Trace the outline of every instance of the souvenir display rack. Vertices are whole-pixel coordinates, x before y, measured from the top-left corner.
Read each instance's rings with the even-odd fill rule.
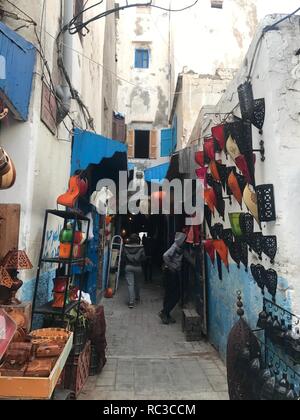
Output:
[[[84,255],[79,258],[73,258],[74,246],[74,241],[77,223],[81,221],[87,222],[87,232],[89,232],[90,226],[90,220],[77,212],[71,211],[46,210],[44,222],[42,241],[35,287],[33,301],[32,322],[35,315],[41,315],[50,316],[56,319],[60,318],[63,322],[66,314],[70,313],[73,309],[77,308],[76,325],[78,323],[84,278],[86,262],[87,249],[85,249]],[[40,282],[42,264],[49,263],[57,265],[57,269],[65,268],[67,273],[68,282],[65,293],[64,300],[64,304],[63,308],[52,308],[52,301],[40,306],[37,305],[37,299]],[[64,220],[64,229],[66,228],[69,221],[73,221],[72,231],[73,237],[71,244],[70,258],[63,258],[57,257],[51,258],[44,255],[47,228],[50,215],[58,217]],[[67,302],[69,285],[72,277],[72,268],[76,265],[80,267],[79,295],[78,300],[68,304]]]

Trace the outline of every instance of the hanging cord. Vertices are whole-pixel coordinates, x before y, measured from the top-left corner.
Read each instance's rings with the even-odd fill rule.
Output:
[[[193,4],[190,5],[183,8],[177,9],[165,8],[161,6],[152,4],[152,0],[147,3],[136,3],[131,5],[126,2],[127,4],[123,6],[115,7],[99,14],[91,18],[84,22],[78,22],[79,17],[81,17],[85,12],[102,4],[103,0],[91,6],[86,9],[82,10],[78,15],[73,18],[70,22],[63,30],[69,30],[70,34],[74,35],[79,32],[81,32],[85,29],[89,33],[88,25],[93,22],[108,16],[116,13],[130,8],[143,7],[150,7],[162,10],[170,13],[177,12],[182,12],[189,9],[193,8],[200,0],[195,0]]]

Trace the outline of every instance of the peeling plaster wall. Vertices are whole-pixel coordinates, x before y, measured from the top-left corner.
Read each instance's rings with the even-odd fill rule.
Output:
[[[42,86],[41,81],[42,67],[38,53],[33,84],[29,117],[28,121],[23,123],[11,119],[1,126],[1,145],[8,151],[15,163],[17,171],[17,178],[15,186],[9,190],[0,192],[0,203],[21,203],[20,249],[26,249],[34,267],[32,271],[20,273],[26,284],[22,290],[26,299],[32,298],[33,280],[36,274],[38,258],[41,244],[45,208],[56,208],[56,200],[59,195],[66,191],[70,174],[71,148],[71,136],[62,123],[59,127],[57,135],[53,135],[40,120]],[[94,120],[97,132],[101,134],[104,127],[105,134],[111,136],[111,125],[112,107],[108,113],[108,122],[102,114],[104,92],[109,92],[108,106],[112,106],[113,99],[116,95],[116,83],[113,77],[103,84],[103,64],[114,72],[113,64],[115,57],[113,53],[113,36],[115,29],[114,21],[108,22],[110,29],[106,29],[106,23],[105,19],[89,26],[90,33],[81,41],[79,35],[73,35],[73,66],[72,83],[76,90],[80,93]],[[61,77],[57,65],[56,43],[55,39],[59,31],[61,4],[61,0],[46,0],[43,30],[38,25],[37,30],[41,35],[41,40],[55,85],[61,83]],[[43,2],[39,1],[30,2],[22,0],[16,0],[16,5],[25,11],[40,25],[42,14]],[[71,114],[77,125],[85,130],[86,126],[76,102],[72,100]],[[19,33],[37,46],[37,41],[32,26],[21,29]],[[61,225],[56,218],[49,225],[49,235],[58,233]],[[104,34],[108,31],[111,35],[107,38],[110,43],[109,47],[114,59],[105,64],[108,55]],[[105,10],[106,2],[87,13],[85,17],[91,17],[95,12],[99,13]],[[20,21],[5,18],[4,22],[13,29],[20,26]],[[3,4],[6,10],[17,12],[3,0]],[[46,273],[53,273],[55,268],[48,265],[45,269]],[[66,117],[65,122],[71,130],[70,120]],[[53,245],[57,247],[57,240]]]
[[[177,148],[178,150],[182,149],[188,145],[188,143],[196,141],[200,136],[196,133],[191,134],[199,113],[199,111],[205,104],[216,105],[225,91],[228,85],[236,73],[236,71],[232,70],[224,71],[219,69],[215,75],[200,75],[186,69],[183,75],[182,91],[179,95],[175,114],[177,115],[178,121],[178,135]]]
[[[259,0],[223,0],[223,9],[211,8],[211,0],[201,0],[193,9],[180,13],[175,13],[171,15],[172,21],[172,38],[174,45],[174,60],[175,74],[181,73],[183,66],[187,66],[196,73],[214,75],[219,68],[227,69],[238,68],[251,42],[256,30],[259,18],[257,14],[256,5]]]
[[[300,17],[295,17],[280,25],[280,30],[267,33],[262,43],[255,65],[252,79],[255,98],[266,98],[266,117],[263,136],[266,150],[266,160],[263,164],[257,154],[256,173],[256,184],[274,184],[277,216],[277,221],[273,223],[263,224],[263,235],[277,235],[279,248],[274,269],[278,272],[279,284],[277,302],[296,314],[300,314],[300,286],[299,282],[300,242],[299,214],[300,204],[300,174],[299,163],[300,141],[300,84],[300,56],[294,53],[299,50],[300,28]],[[241,289],[245,303],[246,315],[253,328],[256,326],[258,314],[262,308],[262,298],[261,293],[250,274],[245,273],[244,269],[237,270],[236,265],[231,261],[229,276],[223,268],[224,278],[220,283],[216,269],[209,264],[208,270],[209,296],[209,322],[210,338],[225,358],[227,336],[236,319],[235,309],[236,291]],[[256,36],[237,76],[214,109],[216,113],[230,112],[238,103],[237,86],[245,80],[260,31]],[[204,135],[209,135],[211,126],[217,124],[221,121],[217,116],[213,118],[206,114],[208,108],[204,108],[200,113],[195,130]],[[235,202],[231,207],[226,201],[226,217],[225,228],[230,226],[228,212],[241,211]],[[255,149],[259,145],[260,137],[257,129],[253,128],[253,143]],[[282,16],[268,16],[260,28],[273,23]],[[255,255],[249,254],[249,264],[260,262]],[[264,258],[263,263],[266,268],[271,268],[270,260]],[[221,158],[230,167],[233,163],[230,158],[226,161],[224,153]],[[212,224],[222,221],[216,217]]]
[[[117,25],[117,40],[118,74],[118,110],[125,115],[128,128],[147,129],[157,129],[159,133],[162,128],[168,128],[170,88],[169,42],[169,14],[157,9],[144,10],[133,8],[120,13],[120,18]],[[150,69],[135,69],[135,48],[150,48]],[[142,165],[151,166],[166,162],[166,158],[160,158],[160,136],[158,132],[158,159],[154,161],[140,161]]]

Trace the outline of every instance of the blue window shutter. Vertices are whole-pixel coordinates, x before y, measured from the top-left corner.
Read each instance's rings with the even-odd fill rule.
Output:
[[[161,157],[169,157],[172,153],[173,149],[172,144],[173,130],[171,129],[163,129],[165,130],[161,130]]]
[[[136,49],[135,52],[135,68],[140,68],[144,69],[149,68],[150,58],[149,54],[149,50],[145,49]]]

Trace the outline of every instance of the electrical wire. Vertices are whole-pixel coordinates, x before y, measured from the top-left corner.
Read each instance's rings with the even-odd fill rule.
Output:
[[[83,22],[77,22],[80,16],[82,16],[86,11],[98,6],[103,2],[99,2],[93,5],[88,8],[83,10],[73,18],[70,22],[63,30],[69,30],[70,34],[74,35],[78,33],[82,33],[83,29],[89,32],[88,25],[94,22],[110,15],[130,8],[143,7],[150,7],[162,10],[171,13],[178,12],[182,12],[189,9],[193,8],[200,0],[195,0],[193,4],[186,6],[183,8],[177,9],[165,8],[161,6],[152,4],[152,0],[147,3],[140,3],[128,4],[121,6],[115,7],[112,9],[107,10]]]

